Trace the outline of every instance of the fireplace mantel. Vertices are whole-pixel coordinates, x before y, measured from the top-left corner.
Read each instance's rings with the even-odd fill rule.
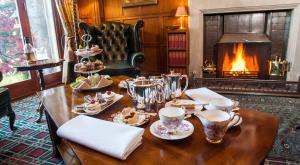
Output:
[[[298,81],[300,76],[300,52],[300,43],[300,1],[295,0],[283,2],[279,1],[267,1],[269,0],[250,2],[251,1],[237,3],[233,2],[222,3],[218,3],[220,1],[208,2],[204,2],[201,0],[190,0],[190,14],[189,21],[190,27],[190,53],[190,71],[196,73],[195,75],[198,77],[202,77],[203,51],[203,18],[204,14],[226,13],[239,12],[259,11],[274,10],[292,9],[292,16],[288,43],[287,58],[288,61],[291,62],[291,68],[289,73],[288,71],[287,80],[290,81]],[[217,7],[211,7],[213,2],[217,3]],[[285,2],[287,4],[281,4]],[[265,5],[262,4],[265,2]]]
[[[237,7],[222,8],[206,9],[200,9],[200,13],[201,12],[204,14],[209,14],[226,13],[244,12],[251,12],[264,11],[275,10],[279,10],[294,9],[295,8],[300,4],[296,3],[294,4],[286,4],[274,5],[256,6]]]

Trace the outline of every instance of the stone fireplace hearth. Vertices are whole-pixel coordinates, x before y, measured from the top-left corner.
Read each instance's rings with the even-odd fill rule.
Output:
[[[281,56],[288,61],[291,62],[290,70],[287,74],[286,80],[291,81],[298,81],[300,74],[300,54],[296,52],[300,52],[300,10],[299,3],[300,5],[300,0],[288,0],[284,1],[276,0],[270,0],[250,1],[244,0],[236,1],[232,0],[224,1],[219,1],[213,0],[209,1],[199,0],[190,0],[190,15],[189,19],[190,27],[190,54],[191,52],[190,61],[190,72],[196,72],[196,77],[202,77],[202,66],[198,63],[202,64],[205,60],[207,54],[208,56],[217,54],[214,49],[207,50],[213,52],[209,55],[206,51],[206,45],[204,37],[205,29],[204,30],[205,22],[205,15],[217,15],[221,13],[231,15],[234,13],[263,13],[265,14],[264,18],[267,18],[268,14],[272,11],[291,11],[290,20],[289,35],[286,43],[288,43],[287,45],[283,44],[279,45],[275,42],[272,43],[272,51],[270,57],[274,59],[274,56]],[[264,29],[268,37],[272,35],[269,30],[266,26]],[[260,24],[261,26],[268,25],[268,21],[264,23],[258,23],[258,28]],[[246,22],[241,24],[242,26],[249,27],[246,20]],[[211,56],[211,59],[215,59],[217,64],[217,60],[215,57]],[[274,35],[273,39],[278,36],[280,35]],[[229,30],[235,29],[230,27]],[[222,28],[226,30],[226,26]],[[278,38],[283,40],[284,42],[284,38]],[[218,39],[221,37],[217,35]],[[252,30],[258,30],[256,29],[249,29]],[[219,42],[217,41],[211,41],[214,42]]]

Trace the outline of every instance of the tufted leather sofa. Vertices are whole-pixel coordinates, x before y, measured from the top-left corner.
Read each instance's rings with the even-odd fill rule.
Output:
[[[85,34],[90,34],[92,37],[92,39],[89,46],[94,45],[98,45],[103,51],[99,58],[105,63],[106,69],[101,72],[101,74],[118,75],[125,75],[129,76],[134,77],[140,74],[140,69],[139,71],[138,65],[144,61],[144,54],[141,50],[140,29],[144,24],[143,20],[138,20],[134,25],[126,24],[118,22],[105,22],[101,24],[97,27],[88,25],[82,21],[79,25],[80,29],[84,31]]]
[[[16,127],[14,127],[15,115],[14,111],[12,109],[11,104],[11,100],[9,92],[10,91],[6,88],[0,88],[0,118],[4,116],[8,116],[9,117],[10,125],[11,130],[16,130]],[[0,83],[2,80],[2,73],[0,70]]]

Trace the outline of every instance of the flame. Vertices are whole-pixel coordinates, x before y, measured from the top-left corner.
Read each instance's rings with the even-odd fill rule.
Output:
[[[259,71],[259,67],[258,63],[257,56],[256,54],[252,55],[248,55],[245,50],[243,43],[237,43],[239,44],[235,44],[233,48],[233,57],[232,61],[231,59],[228,52],[225,53],[223,64],[223,71],[238,72],[243,72],[247,74],[248,73],[251,71],[255,71],[257,72]]]

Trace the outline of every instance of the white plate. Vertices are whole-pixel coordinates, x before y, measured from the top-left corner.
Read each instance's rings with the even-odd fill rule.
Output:
[[[196,102],[192,100],[182,99],[176,99],[176,103],[183,105],[186,105],[197,104]],[[193,113],[198,112],[202,110],[203,108],[203,106],[198,104],[199,105],[196,105],[194,110],[188,110],[187,109],[186,114],[195,114]],[[165,106],[166,107],[172,107],[172,102],[174,101],[170,101],[166,103]]]
[[[234,103],[234,105],[232,109],[235,109],[233,110],[238,111],[239,109],[238,104],[239,106],[239,102],[237,101],[232,100]],[[217,110],[215,108],[208,104],[209,105],[204,105],[204,108],[207,110]]]
[[[113,122],[116,123],[120,124],[124,124],[132,126],[140,126],[148,122],[150,118],[150,116],[149,115],[141,114],[137,115],[139,116],[139,121],[135,123],[129,124],[124,122],[122,113],[117,114],[114,118],[113,116]]]
[[[194,126],[189,121],[183,120],[181,125],[178,129],[176,134],[170,134],[166,133],[166,129],[161,125],[160,120],[159,120],[155,122],[150,126],[150,131],[152,135],[161,139],[170,140],[178,140],[186,138],[190,136],[194,131]]]
[[[122,98],[123,98],[123,95],[117,94],[116,94],[114,98],[113,102],[109,103],[111,104],[106,105],[100,109],[99,110],[95,110],[95,111],[88,113],[86,112],[82,113],[84,112],[79,112],[75,109],[72,110],[72,112],[80,115],[94,115],[98,114],[106,109],[118,101]]]
[[[79,91],[92,91],[101,89],[109,86],[113,84],[113,80],[107,79],[107,80],[106,84],[103,85],[99,87],[84,88],[74,88],[72,89],[77,89]]]

